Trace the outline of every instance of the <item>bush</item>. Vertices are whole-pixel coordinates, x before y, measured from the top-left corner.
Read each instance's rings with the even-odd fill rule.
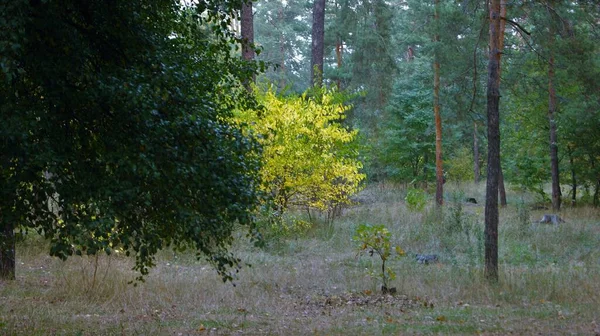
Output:
[[[427,194],[421,189],[412,188],[409,189],[405,198],[406,204],[411,211],[415,211],[422,212],[427,202]]]
[[[387,228],[383,225],[373,225],[361,224],[357,229],[356,234],[353,240],[359,243],[358,248],[360,254],[367,253],[371,256],[378,255],[382,262],[381,272],[370,271],[370,276],[381,279],[383,283],[383,290],[387,292],[388,286],[388,282],[395,279],[396,275],[392,268],[386,267],[386,263],[392,256],[394,250],[399,257],[406,253],[398,246],[392,248],[391,239],[391,234]]]
[[[261,189],[272,199],[273,213],[280,217],[292,206],[308,210],[309,214],[311,209],[326,212],[328,222],[332,221],[339,212],[340,207],[350,203],[350,197],[358,191],[365,175],[361,173],[362,164],[358,159],[358,153],[355,139],[358,131],[345,129],[340,123],[349,107],[343,104],[344,98],[338,93],[324,89],[311,91],[312,97],[306,93],[301,96],[294,95],[286,96],[277,95],[272,88],[265,90],[255,88],[257,101],[264,107],[260,110],[251,110],[239,111],[235,117],[236,122],[249,125],[263,147],[261,177]]]

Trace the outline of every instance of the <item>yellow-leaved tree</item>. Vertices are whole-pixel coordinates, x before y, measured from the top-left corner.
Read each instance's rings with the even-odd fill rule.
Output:
[[[365,175],[361,173],[362,164],[358,159],[356,139],[357,130],[349,130],[340,123],[349,107],[343,103],[343,95],[328,89],[313,89],[310,94],[281,96],[277,94],[273,88],[263,89],[255,88],[254,92],[261,109],[240,111],[235,116],[237,122],[248,124],[258,138],[263,148],[262,156],[261,187],[270,197],[274,208],[270,215],[281,223],[282,216],[292,206],[307,210],[310,218],[312,210],[317,210],[326,214],[328,223],[332,222],[342,206],[350,203],[350,197],[358,191]]]

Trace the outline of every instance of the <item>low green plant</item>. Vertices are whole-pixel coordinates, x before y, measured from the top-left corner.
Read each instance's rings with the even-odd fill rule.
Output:
[[[467,238],[469,238],[469,229],[468,225],[464,225],[466,215],[464,211],[462,202],[464,198],[464,192],[460,191],[456,191],[452,193],[452,201],[450,205],[450,210],[449,215],[446,219],[446,229],[449,234],[462,231],[464,227]]]
[[[459,182],[470,181],[474,179],[473,163],[472,154],[470,149],[466,147],[462,147],[451,157],[445,163],[448,167],[448,176],[449,180]]]
[[[303,235],[313,227],[313,223],[303,218],[296,213],[288,212],[283,213],[275,211],[266,206],[261,210],[259,219],[257,222],[257,228],[265,241],[271,242],[290,237],[298,237]]]
[[[395,272],[390,267],[386,267],[386,262],[395,255],[392,254],[395,252],[397,256],[402,256],[406,253],[398,246],[393,247],[391,241],[391,234],[387,228],[383,225],[375,225],[361,224],[357,229],[353,240],[358,243],[358,254],[369,254],[370,256],[377,255],[381,259],[382,263],[380,272],[370,271],[369,274],[372,277],[377,278],[382,280],[383,284],[382,288],[384,292],[388,291],[388,285],[389,281],[394,280],[396,276]]]
[[[517,204],[517,212],[518,226],[519,232],[521,235],[525,235],[529,232],[530,222],[530,212],[528,207],[525,203],[522,197],[520,203]]]
[[[427,194],[423,190],[415,188],[409,189],[405,198],[406,204],[408,208],[412,211],[416,211],[420,212],[424,209],[427,202]]]

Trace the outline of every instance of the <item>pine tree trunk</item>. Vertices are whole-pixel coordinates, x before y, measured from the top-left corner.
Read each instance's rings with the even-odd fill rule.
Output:
[[[504,182],[503,171],[501,162],[500,161],[499,174],[499,191],[500,203],[501,207],[503,207],[507,206],[507,202],[505,185]]]
[[[2,225],[0,233],[0,279],[5,280],[15,280],[15,243],[14,226],[9,223],[4,223],[0,216],[0,225]]]
[[[424,162],[423,167],[423,189],[426,190],[427,190],[428,186],[428,164],[429,156],[427,152],[425,152],[423,159]]]
[[[255,57],[254,47],[253,49],[254,39],[253,14],[252,1],[242,3],[241,16],[241,26],[242,48],[242,58],[246,61],[253,61]],[[244,84],[245,88],[250,92],[251,90],[251,86],[249,81],[245,81]],[[255,75],[253,74],[252,78],[252,82],[255,82]]]
[[[572,197],[571,203],[572,207],[576,205],[577,195],[577,184],[576,173],[574,164],[573,151],[569,146],[568,150],[569,160],[571,172]]]
[[[498,278],[498,189],[500,165],[500,143],[499,120],[499,103],[500,97],[499,86],[500,64],[499,34],[500,32],[500,0],[492,0],[490,6],[490,43],[488,71],[487,106],[488,128],[488,158],[486,192],[485,221],[485,276],[490,280],[496,282]]]
[[[598,207],[600,202],[600,179],[598,179],[596,183],[595,190],[593,198],[593,205],[596,207]]]
[[[506,0],[500,0],[500,17],[501,15],[498,40],[498,50],[500,50],[499,58],[498,83],[499,88],[501,77],[502,68],[500,64],[504,43],[505,29],[506,21],[501,18],[506,18],[507,13],[506,6]],[[500,205],[504,208],[507,204],[506,191],[505,187],[502,164],[500,159],[499,176],[499,189]]]
[[[325,6],[326,0],[314,0],[313,13],[312,36],[312,48],[311,71],[311,78],[313,86],[319,87],[322,85],[323,77],[324,43],[324,28]]]
[[[548,113],[548,117],[550,125],[550,137],[549,135],[550,145],[551,173],[552,181],[552,207],[554,211],[560,211],[561,203],[561,194],[559,178],[559,165],[558,156],[557,133],[555,118],[557,108],[556,93],[554,86],[554,58],[551,54],[548,64],[549,68],[548,73],[549,108]]]
[[[341,72],[342,63],[343,43],[343,42],[340,36],[338,36],[336,42],[336,51],[337,67],[339,72]],[[338,91],[341,91],[341,80],[340,73],[338,73],[337,86]]]
[[[479,162],[480,158],[478,139],[478,137],[477,122],[474,122],[473,141],[473,156],[474,162],[473,160],[474,168],[474,182],[475,184],[479,184],[480,180],[480,166]]]
[[[436,143],[436,204],[439,206],[443,205],[443,172],[442,149],[442,126],[440,112],[439,96],[440,80],[440,65],[438,57],[437,49],[434,54],[434,62],[433,66],[434,70],[434,113],[436,136],[435,145]],[[435,17],[436,31],[439,23],[439,0],[435,0]],[[434,41],[439,43],[439,36],[437,32],[434,36]]]

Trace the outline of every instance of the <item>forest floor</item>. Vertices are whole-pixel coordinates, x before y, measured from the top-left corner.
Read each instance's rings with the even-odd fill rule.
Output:
[[[517,193],[509,193],[509,207],[501,209],[499,235],[500,282],[491,285],[483,279],[483,217],[484,185],[446,186],[446,203],[440,215],[430,203],[421,213],[408,210],[404,201],[405,189],[397,186],[383,185],[369,187],[356,198],[359,204],[346,210],[331,226],[319,225],[295,237],[281,237],[270,241],[266,248],[255,248],[240,232],[233,252],[252,267],[243,267],[234,283],[223,283],[212,268],[191,254],[162,251],[146,282],[134,286],[128,283],[137,276],[131,269],[131,259],[119,254],[97,257],[74,257],[65,262],[47,256],[47,244],[32,234],[17,246],[17,281],[0,282],[0,335],[377,335],[468,334],[491,335],[600,335],[600,210],[587,207],[564,209],[559,215],[566,221],[557,225],[538,223],[540,217],[551,210],[530,210],[528,199]],[[357,256],[357,243],[351,239],[361,223],[384,224],[393,234],[393,241],[407,252],[405,256],[393,259],[389,264],[398,276],[390,285],[398,290],[394,295],[381,294],[379,280],[369,277],[369,270],[379,270],[380,264],[376,257]],[[436,254],[440,261],[430,264],[419,264],[414,257],[415,253]],[[463,202],[472,196],[479,204]]]

